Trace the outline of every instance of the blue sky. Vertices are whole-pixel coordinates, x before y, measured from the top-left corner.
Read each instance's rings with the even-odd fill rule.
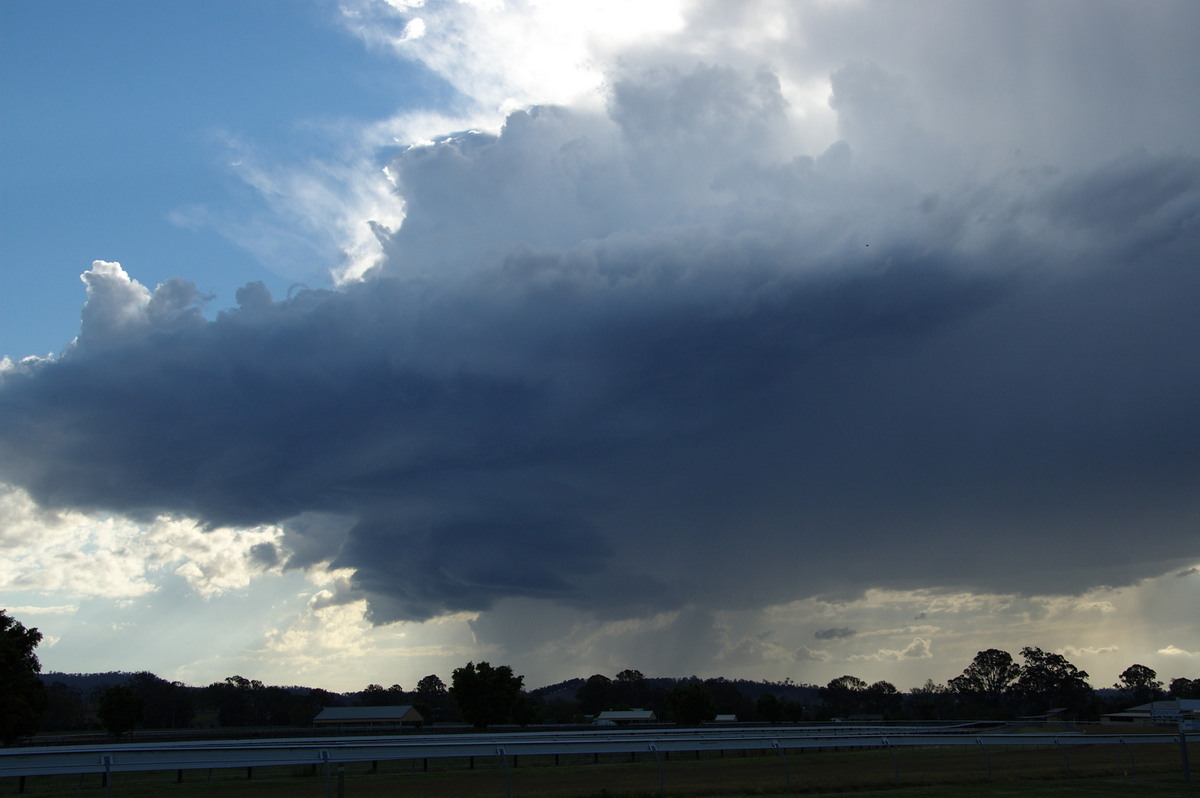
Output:
[[[1136,661],[1171,679],[1200,668],[1199,350],[1200,200],[1198,5],[1188,2],[916,2],[361,0],[337,2],[7,3],[3,3],[3,231],[0,250],[0,605],[45,633],[43,664],[61,671],[142,670],[200,685],[232,675],[345,690],[417,680],[476,658],[511,664],[532,685],[634,667],[653,675],[718,675],[822,683],[846,673],[908,687],[957,675],[979,649],[1037,646],[1065,654],[1104,687]]]
[[[3,145],[3,244],[0,297],[0,351],[13,357],[59,351],[76,335],[83,287],[77,278],[96,259],[122,261],[150,286],[174,276],[190,275],[218,308],[231,306],[236,287],[260,279],[282,294],[294,282],[328,284],[328,253],[300,245],[268,263],[223,236],[219,223],[186,223],[180,218],[206,210],[221,218],[245,212],[256,200],[230,167],[241,146],[299,159],[319,159],[338,152],[337,127],[381,118],[399,108],[447,103],[454,90],[422,67],[368,47],[338,23],[338,6],[327,2],[61,2],[44,2],[5,2],[2,11]]]

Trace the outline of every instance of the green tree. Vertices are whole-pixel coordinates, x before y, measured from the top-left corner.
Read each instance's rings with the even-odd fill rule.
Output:
[[[668,696],[669,707],[676,722],[685,725],[694,725],[713,720],[716,716],[716,706],[708,685],[697,681],[689,681],[675,686]]]
[[[1190,679],[1183,677],[1171,679],[1169,686],[1171,697],[1177,699],[1200,699],[1200,678],[1194,679]]]
[[[484,660],[477,664],[472,662],[453,671],[450,693],[465,720],[480,729],[495,724],[514,722],[519,709],[523,715],[525,711],[519,704],[522,694],[523,676],[513,674],[509,665],[494,667]]]
[[[996,648],[978,652],[962,674],[949,680],[946,686],[962,700],[962,710],[965,715],[980,718],[998,718],[1006,716],[1013,701],[1012,690],[1021,673],[1021,669],[1008,652]]]
[[[908,713],[911,718],[923,720],[947,719],[952,717],[953,705],[953,692],[945,685],[935,683],[928,678],[922,686],[911,688],[908,695]]]
[[[962,674],[949,680],[948,685],[956,693],[983,697],[993,702],[998,702],[1000,698],[1012,685],[1020,675],[1021,669],[1008,652],[996,649],[978,652]]]
[[[7,610],[0,610],[0,742],[10,746],[22,737],[34,734],[37,730],[39,720],[48,703],[47,692],[38,675],[41,667],[35,651],[43,636],[36,628],[28,628],[7,614]]]
[[[780,722],[783,718],[783,707],[778,697],[771,693],[765,693],[760,695],[756,703],[756,708],[760,716],[769,723],[776,724]]]
[[[717,677],[705,680],[705,685],[709,688],[718,714],[729,715],[734,715],[741,719],[746,719],[754,713],[754,704],[750,697],[740,691],[736,683],[723,677]]]
[[[1037,712],[1059,707],[1075,711],[1083,709],[1092,699],[1092,688],[1087,681],[1088,673],[1079,669],[1059,654],[1046,652],[1036,647],[1025,647],[1020,652],[1025,661],[1014,687],[1025,699],[1027,712]]]
[[[781,702],[781,706],[785,720],[792,723],[798,723],[804,720],[806,716],[806,706],[800,701],[783,699]]]
[[[112,735],[118,737],[127,732],[133,730],[143,717],[144,701],[131,688],[123,685],[107,687],[102,696],[97,709],[97,714],[104,728]]]
[[[433,705],[441,704],[448,696],[447,689],[443,681],[434,673],[424,677],[418,681],[415,692],[420,701]]]
[[[406,694],[400,685],[394,683],[390,688],[385,688],[378,684],[370,684],[360,693],[357,702],[358,706],[401,706],[408,703]]]
[[[621,709],[644,708],[647,702],[648,694],[645,677],[640,671],[633,669],[626,669],[618,673],[610,685],[610,696],[608,708]]]
[[[440,721],[448,721],[455,712],[454,704],[444,683],[436,674],[431,674],[419,680],[413,695],[415,700],[414,707],[423,716],[426,725],[432,725]]]
[[[142,671],[134,674],[129,683],[130,688],[144,701],[144,725],[149,728],[187,728],[191,723],[195,711],[191,690],[179,682],[169,682],[149,672]]]
[[[223,726],[238,726],[257,725],[262,722],[261,700],[264,695],[265,686],[261,681],[248,679],[239,675],[235,675],[226,678],[223,682],[213,683],[205,691],[208,698],[217,708],[219,723]]]
[[[581,712],[587,715],[595,715],[610,708],[611,698],[612,681],[607,677],[601,674],[594,674],[586,680],[576,693],[576,699],[579,704]]]
[[[831,681],[824,687],[820,689],[819,693],[827,714],[831,716],[842,717],[862,712],[864,695],[868,685],[865,681],[857,677],[849,675],[844,675]]]
[[[87,706],[82,697],[81,691],[60,681],[55,681],[46,687],[48,702],[47,707],[41,718],[39,726],[41,731],[71,731],[80,730],[85,727]]]
[[[869,685],[864,691],[864,699],[867,707],[870,711],[890,718],[896,713],[902,701],[902,697],[895,685],[889,682],[882,680]]]
[[[1157,673],[1151,668],[1138,664],[1134,664],[1121,673],[1118,682],[1113,686],[1121,690],[1125,695],[1128,701],[1135,704],[1144,704],[1163,698],[1162,682],[1157,679]]]

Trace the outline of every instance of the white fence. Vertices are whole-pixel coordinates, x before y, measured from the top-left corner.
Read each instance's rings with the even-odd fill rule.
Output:
[[[0,751],[0,778],[42,775],[265,767],[295,765],[331,765],[365,762],[480,757],[507,757],[531,755],[589,755],[650,753],[657,759],[678,752],[765,750],[788,751],[852,746],[882,748],[950,746],[981,746],[983,751],[1000,746],[1056,746],[1065,749],[1077,745],[1130,745],[1179,743],[1186,771],[1187,749],[1185,733],[1113,735],[1089,734],[982,734],[968,727],[945,727],[936,730],[916,727],[756,727],[732,729],[666,729],[440,735],[408,735],[397,737],[318,738],[150,743],[20,748]]]

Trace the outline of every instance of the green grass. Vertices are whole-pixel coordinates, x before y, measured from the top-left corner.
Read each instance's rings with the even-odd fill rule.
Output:
[[[1082,798],[1117,796],[1200,796],[1200,745],[1191,745],[1193,784],[1184,783],[1178,745],[1080,746],[1064,750],[1042,746],[996,748],[989,751],[993,778],[988,782],[987,759],[979,748],[908,749],[876,750],[790,753],[785,761],[777,752],[707,754],[702,758],[677,754],[661,765],[664,794],[676,798],[856,795],[909,798],[1078,796]],[[628,757],[563,757],[556,767],[553,757],[523,757],[506,771],[495,758],[478,758],[473,770],[466,759],[430,760],[426,771],[422,762],[381,762],[375,773],[367,762],[345,765],[343,784],[345,798],[445,798],[497,798],[510,789],[513,798],[644,798],[659,795],[660,765],[647,753],[632,761]],[[186,771],[180,784],[175,771],[113,775],[112,798],[197,798],[209,795],[232,798],[324,798],[327,787],[325,774],[306,767],[256,768],[249,779],[245,770]],[[28,778],[24,794],[49,798],[101,798],[105,795],[99,775]],[[0,780],[0,796],[18,793],[17,779]],[[330,796],[339,795],[336,771],[328,784]],[[1131,750],[1136,768],[1128,767]]]

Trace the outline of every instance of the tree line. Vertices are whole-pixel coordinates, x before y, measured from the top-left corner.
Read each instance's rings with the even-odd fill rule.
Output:
[[[715,678],[651,678],[631,668],[610,677],[598,673],[529,691],[509,666],[472,661],[452,672],[449,686],[435,673],[422,678],[411,691],[372,683],[359,691],[336,693],[318,688],[267,685],[237,674],[199,688],[165,680],[149,672],[41,676],[35,649],[43,636],[0,610],[0,741],[7,745],[36,733],[104,730],[118,736],[136,728],[171,729],[310,726],[323,707],[413,705],[430,724],[466,724],[476,726],[585,723],[605,710],[649,709],[661,723],[699,724],[728,714],[742,721],[773,723],[829,720],[835,718],[877,718],[892,720],[1010,719],[1059,709],[1081,720],[1162,698],[1200,698],[1200,679],[1174,678],[1166,687],[1153,669],[1136,663],[1125,670],[1110,691],[1095,691],[1086,674],[1060,655],[1029,646],[1020,650],[1021,663],[1007,652],[992,648],[978,653],[961,674],[940,685],[930,680],[903,693],[887,680],[871,683],[847,674],[823,686]]]

